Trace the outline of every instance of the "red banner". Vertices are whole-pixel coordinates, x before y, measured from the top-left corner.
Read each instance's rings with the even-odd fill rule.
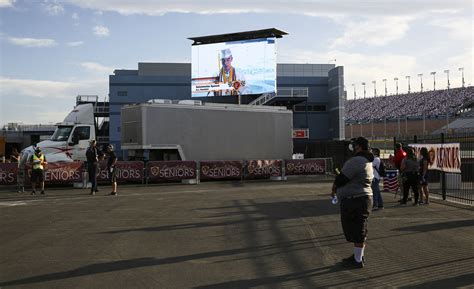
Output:
[[[325,174],[325,159],[303,159],[301,160],[285,160],[286,167],[285,175],[316,175]]]
[[[17,173],[18,167],[18,163],[0,163],[0,185],[12,185],[16,184]]]
[[[282,176],[282,160],[249,160],[246,165],[246,177],[251,178],[268,178],[272,176]]]
[[[44,174],[45,178],[45,183],[50,184],[58,184],[67,183],[82,182],[82,174],[83,162],[56,162],[54,163],[47,163]],[[28,173],[28,181],[31,175],[31,171],[29,168]]]
[[[201,161],[200,164],[200,176],[201,180],[211,180],[234,179],[240,179],[242,174],[241,175],[242,169],[242,161]]]
[[[144,167],[144,163],[140,161],[116,161],[117,178],[117,182],[142,182],[144,176],[143,171]],[[107,161],[101,161],[99,167],[99,172],[97,178],[98,181],[101,182],[109,181],[109,172],[107,169]]]
[[[197,175],[197,167],[196,162],[192,161],[151,161],[147,163],[146,169],[149,181],[153,182],[166,181],[171,181],[191,179],[195,179]]]

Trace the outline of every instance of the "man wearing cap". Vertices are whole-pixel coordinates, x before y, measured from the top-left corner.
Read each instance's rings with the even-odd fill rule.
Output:
[[[364,252],[367,233],[367,224],[369,215],[373,204],[371,184],[374,177],[372,163],[374,159],[374,155],[369,150],[369,145],[368,140],[362,137],[355,138],[357,139],[352,139],[348,149],[354,152],[354,156],[347,161],[342,168],[341,173],[337,176],[333,185],[331,196],[337,196],[340,201],[340,205],[341,223],[346,240],[354,244],[353,253],[350,257],[343,259],[343,266],[350,268],[363,268],[365,264]]]
[[[228,49],[221,50],[220,55],[221,62],[222,66],[219,71],[219,75],[217,77],[217,82],[226,83],[234,86],[234,82],[238,81],[239,85],[236,90],[231,90],[230,93],[227,90],[223,93],[226,95],[238,95],[237,90],[239,90],[242,94],[244,87],[245,81],[245,77],[238,71],[232,65],[233,58],[231,50],[227,48]],[[223,95],[222,91],[217,91],[214,95]]]
[[[97,182],[98,164],[101,157],[98,150],[97,149],[95,140],[91,140],[90,145],[86,152],[87,166],[87,168],[89,179],[92,185],[90,194],[94,196],[97,191],[98,193]]]
[[[36,183],[39,182],[40,184],[41,190],[41,194],[45,194],[44,189],[44,169],[46,164],[47,164],[45,156],[42,153],[40,147],[36,147],[35,149],[35,153],[33,155],[31,159],[32,171],[31,173],[32,195],[36,194]]]

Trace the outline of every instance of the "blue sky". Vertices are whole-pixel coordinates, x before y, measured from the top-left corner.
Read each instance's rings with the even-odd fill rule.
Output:
[[[92,94],[104,99],[108,93],[108,75],[118,68],[137,69],[137,62],[191,62],[191,42],[188,37],[254,30],[274,27],[290,33],[278,42],[278,63],[335,63],[345,67],[345,82],[349,97],[353,96],[353,82],[358,96],[363,95],[362,81],[367,83],[367,96],[373,96],[373,79],[377,82],[377,94],[385,92],[382,79],[386,78],[389,93],[395,91],[394,77],[399,77],[399,92],[407,91],[406,75],[410,75],[412,90],[420,90],[420,79],[417,75],[422,73],[424,89],[433,89],[433,78],[429,72],[436,71],[437,88],[446,87],[446,69],[450,69],[450,81],[453,88],[461,85],[460,67],[464,68],[466,84],[473,84],[473,9],[471,0],[395,0],[391,1],[377,0],[352,1],[348,0],[213,1],[200,0],[0,0],[0,125],[10,122],[37,123],[60,122],[75,104],[77,94]]]

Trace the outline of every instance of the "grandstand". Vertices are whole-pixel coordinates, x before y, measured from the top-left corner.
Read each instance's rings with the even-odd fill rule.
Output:
[[[474,116],[474,86],[469,87],[440,90],[367,98],[346,100],[345,107],[346,139],[355,135],[363,135],[372,137],[408,134],[423,134],[439,132],[450,132],[454,130],[473,131],[472,120]]]

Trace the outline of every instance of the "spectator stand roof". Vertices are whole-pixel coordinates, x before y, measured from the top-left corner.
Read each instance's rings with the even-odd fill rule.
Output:
[[[206,36],[196,37],[187,38],[194,41],[193,45],[198,45],[216,43],[233,41],[246,40],[256,39],[270,37],[282,38],[284,35],[288,35],[288,33],[274,28],[258,30],[251,31],[247,31],[234,33]]]

